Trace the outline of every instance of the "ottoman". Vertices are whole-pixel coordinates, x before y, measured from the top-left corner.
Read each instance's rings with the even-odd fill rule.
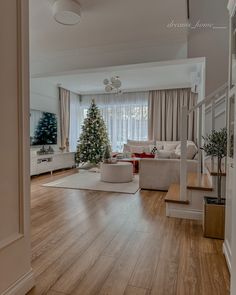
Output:
[[[115,164],[110,164],[102,163],[101,166],[101,181],[105,182],[114,183],[125,183],[132,182],[133,180],[133,166],[131,163],[125,162],[119,162]]]

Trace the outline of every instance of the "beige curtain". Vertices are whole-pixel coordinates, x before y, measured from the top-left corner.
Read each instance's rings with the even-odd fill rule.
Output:
[[[197,94],[192,93],[190,88],[183,89],[163,90],[150,91],[149,96],[149,108],[148,131],[149,139],[153,140],[171,141],[180,140],[180,121],[181,107],[186,105],[189,110],[197,103]],[[196,140],[196,113],[191,113],[188,119],[188,140]]]
[[[63,88],[59,87],[59,91],[60,111],[60,118],[61,138],[61,147],[66,147],[66,143],[69,141],[70,121],[70,91],[67,90]]]

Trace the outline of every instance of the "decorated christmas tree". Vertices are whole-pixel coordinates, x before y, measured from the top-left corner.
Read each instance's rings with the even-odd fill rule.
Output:
[[[35,131],[33,141],[33,145],[42,145],[57,144],[57,119],[55,114],[49,113],[44,112],[41,118],[40,119]]]
[[[100,111],[93,100],[88,111],[87,116],[84,121],[82,128],[82,132],[79,139],[77,149],[77,153],[76,158],[78,163],[88,163],[97,164],[101,162],[104,158],[104,154],[109,143],[106,126],[104,121],[100,113]]]

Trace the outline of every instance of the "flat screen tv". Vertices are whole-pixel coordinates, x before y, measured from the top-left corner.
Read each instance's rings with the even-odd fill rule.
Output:
[[[57,145],[57,118],[56,114],[35,110],[31,110],[30,113],[30,138],[31,146],[53,145]]]

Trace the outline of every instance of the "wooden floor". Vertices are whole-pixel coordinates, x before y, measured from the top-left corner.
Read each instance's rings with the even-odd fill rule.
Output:
[[[28,294],[33,295],[43,294],[54,295],[72,294],[85,295],[89,294],[104,295],[123,295],[225,295],[229,294],[229,276],[223,254],[221,241],[202,238],[202,228],[197,222],[165,217],[164,192],[142,191],[133,195],[41,187],[42,184],[70,174],[75,172],[71,170],[66,172],[59,172],[52,177],[48,175],[32,179],[32,263],[36,278],[36,287]]]

